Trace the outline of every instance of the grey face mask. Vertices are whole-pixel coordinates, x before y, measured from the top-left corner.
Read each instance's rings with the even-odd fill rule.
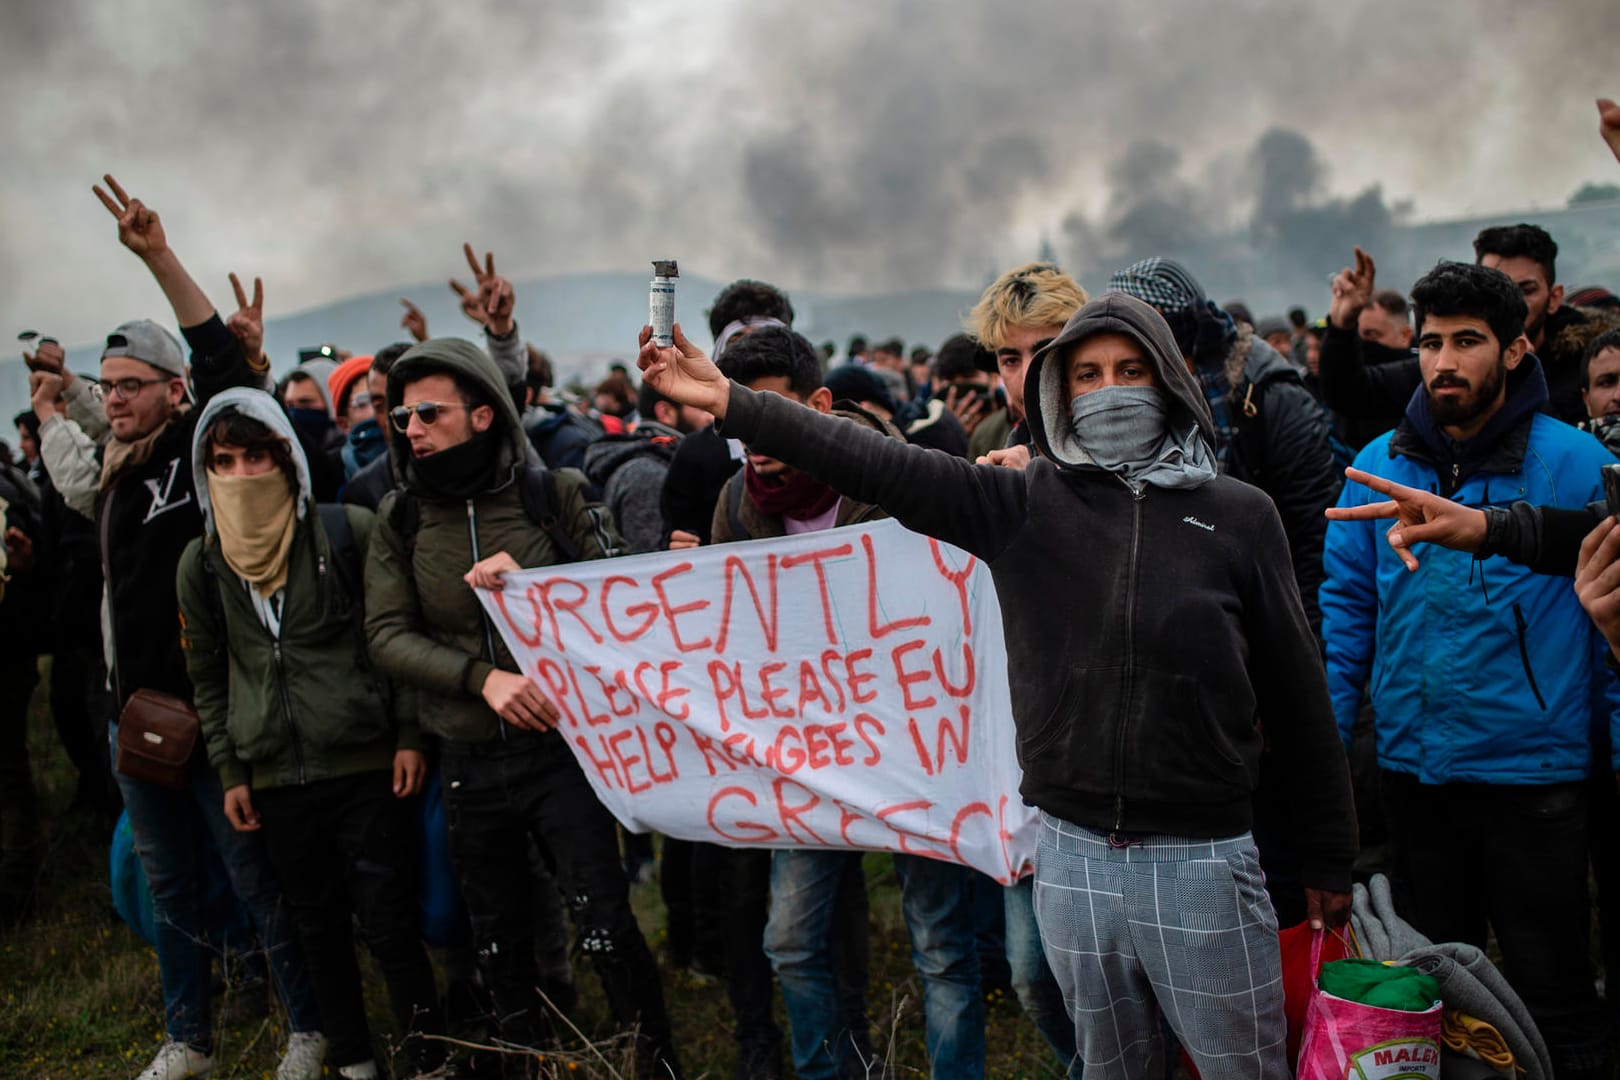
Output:
[[[1097,466],[1107,471],[1130,474],[1151,464],[1159,457],[1168,428],[1168,412],[1163,390],[1152,386],[1118,386],[1102,388],[1076,397],[1071,401],[1071,423],[1079,445]]]
[[[1131,489],[1140,494],[1147,485],[1168,489],[1194,489],[1217,476],[1213,454],[1195,424],[1179,435],[1169,429],[1169,399],[1159,387],[1109,387],[1074,398],[1071,403],[1071,423],[1077,443],[1096,467],[1120,476]]]

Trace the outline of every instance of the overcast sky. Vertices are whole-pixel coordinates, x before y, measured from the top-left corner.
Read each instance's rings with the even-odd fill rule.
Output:
[[[1410,199],[1418,219],[1561,204],[1582,182],[1616,180],[1616,165],[1597,137],[1594,97],[1620,95],[1620,3],[1610,0],[1423,5],[1396,0],[1094,3],[1089,0],[1029,0],[1000,4],[924,0],[530,3],[357,0],[8,0],[0,9],[0,347],[25,326],[83,343],[128,317],[164,313],[159,295],[88,188],[107,170],[161,213],[173,245],[217,302],[229,307],[228,270],[265,278],[270,315],[378,289],[442,280],[461,269],[460,241],[491,248],[511,277],[636,268],[670,255],[711,277],[760,276],[792,287],[842,291],[978,284],[994,269],[1028,257],[1072,213],[1101,216],[1110,204],[1109,164],[1144,137],[1174,145],[1235,222],[1253,207],[1244,157],[1268,127],[1290,127],[1311,139],[1327,169],[1322,195],[1347,195],[1380,181],[1389,200]]]

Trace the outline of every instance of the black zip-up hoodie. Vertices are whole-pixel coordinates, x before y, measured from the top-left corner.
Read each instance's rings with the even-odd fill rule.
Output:
[[[1112,292],[1083,306],[1053,343],[1034,358],[1026,383],[1032,432],[1043,454],[1021,472],[913,447],[733,384],[723,433],[824,480],[848,497],[879,505],[908,527],[957,545],[989,563],[1000,599],[1025,800],[1060,818],[1103,831],[1217,838],[1248,830],[1263,733],[1289,781],[1306,886],[1347,892],[1358,844],[1347,763],[1334,721],[1318,648],[1306,622],[1280,521],[1270,498],[1247,484],[1222,476],[1191,490],[1148,488],[1137,498],[1120,478],[1091,466],[1071,430],[1064,361],[1077,342],[1103,332],[1125,333],[1143,346],[1171,403],[1171,425],[1214,436],[1207,408],[1161,316],[1133,298]]]

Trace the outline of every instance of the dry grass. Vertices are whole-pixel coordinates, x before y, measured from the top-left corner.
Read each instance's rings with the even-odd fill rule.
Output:
[[[73,772],[57,742],[42,697],[37,694],[30,722],[30,748],[47,831],[35,914],[28,924],[0,933],[0,1078],[134,1077],[163,1041],[162,1007],[155,954],[113,914],[107,880],[106,841],[89,817],[62,814],[73,793]],[[926,1077],[920,983],[911,965],[896,885],[885,855],[866,858],[872,914],[871,1010],[884,1077]],[[735,1054],[723,985],[665,966],[665,990],[683,1063],[690,1078],[730,1078]],[[547,1075],[571,1080],[631,1074],[623,1041],[616,1039],[598,986],[585,964],[577,966],[582,1002],[574,1017],[579,1034],[541,1066]],[[1054,1078],[1062,1075],[1035,1030],[1011,1002],[997,996],[988,1008],[988,1076]],[[279,1013],[216,1024],[217,1077],[271,1077],[286,1034]],[[652,945],[662,958],[663,912],[655,884],[637,888],[634,907]],[[367,960],[369,1011],[382,1056],[388,1056],[391,1026],[379,979]]]

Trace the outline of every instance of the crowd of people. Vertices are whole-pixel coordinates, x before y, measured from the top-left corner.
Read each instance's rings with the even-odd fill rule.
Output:
[[[263,286],[230,279],[238,309],[224,318],[180,262],[157,213],[109,177],[94,191],[166,297],[185,344],[151,318],[122,322],[107,335],[95,377],[73,372],[49,339],[28,354],[31,403],[0,463],[0,921],[32,911],[40,826],[24,732],[41,653],[49,653],[51,715],[79,779],[74,806],[128,818],[154,910],[166,1038],[141,1080],[206,1076],[215,1069],[208,866],[221,863],[289,1029],[278,1078],[384,1076],[355,949],[359,937],[382,973],[404,1076],[469,1076],[489,1063],[448,1050],[447,1029],[509,1048],[546,1048],[576,1003],[571,961],[588,957],[642,1077],[682,1076],[659,966],[629,893],[654,860],[669,923],[664,962],[722,979],[732,1008],[738,1078],[866,1076],[876,1062],[868,1008],[869,902],[860,851],[739,849],[622,833],[556,729],[559,709],[515,664],[474,595],[518,569],[834,529],[888,516],[985,560],[1001,603],[1023,798],[1042,812],[1035,874],[1007,887],[954,862],[893,855],[936,1078],[985,1076],[985,992],[1009,986],[1068,1076],[1154,1078],[1175,1046],[1203,1077],[1288,1075],[1278,926],[1343,926],[1354,881],[1387,869],[1400,913],[1432,942],[1494,943],[1560,1078],[1608,1076],[1616,1015],[1590,958],[1592,880],[1606,971],[1620,971],[1620,533],[1607,508],[1603,468],[1620,458],[1620,297],[1559,282],[1556,238],[1531,223],[1482,230],[1469,261],[1444,260],[1401,292],[1359,247],[1313,323],[1304,307],[1274,319],[1214,301],[1187,267],[1162,255],[1119,268],[1096,298],[1050,261],[1008,269],[938,349],[851,340],[841,360],[796,332],[788,294],[756,279],[732,282],[706,309],[713,350],[641,336],[639,355],[582,396],[558,389],[549,360],[516,325],[513,284],[467,246],[473,284],[451,283],[482,342],[435,335],[407,300],[401,342],[311,349],[278,381],[263,348]],[[442,993],[420,926],[417,798],[429,783],[441,790],[469,945],[447,951]],[[195,715],[197,748],[164,760],[164,717]],[[1603,102],[1601,131],[1620,159],[1620,108]],[[502,1054],[494,1067],[521,1073],[534,1059]]]

